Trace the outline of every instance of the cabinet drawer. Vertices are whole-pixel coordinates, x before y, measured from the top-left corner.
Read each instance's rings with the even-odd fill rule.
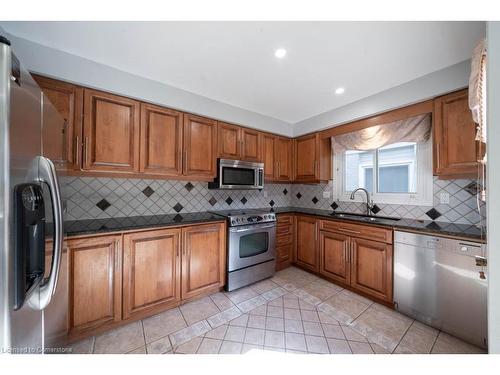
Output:
[[[276,242],[277,246],[293,243],[293,236],[290,232],[290,234],[282,235],[278,235],[276,238]]]
[[[278,227],[280,225],[292,225],[293,223],[293,216],[291,215],[278,215],[277,218]]]
[[[277,225],[276,230],[276,234],[279,238],[279,236],[292,234],[292,226],[290,225]]]
[[[393,242],[392,235],[392,230],[390,229],[383,228],[370,225],[362,225],[336,221],[322,220],[320,223],[320,230],[332,231],[340,233],[354,237],[370,239],[371,240],[383,242],[391,244]]]

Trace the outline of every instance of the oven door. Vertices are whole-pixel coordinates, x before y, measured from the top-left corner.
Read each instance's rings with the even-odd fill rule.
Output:
[[[275,259],[275,247],[276,223],[270,223],[256,224],[237,227],[230,227],[229,232],[228,267],[229,272]]]

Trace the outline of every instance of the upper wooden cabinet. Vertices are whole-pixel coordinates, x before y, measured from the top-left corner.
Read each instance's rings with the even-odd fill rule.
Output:
[[[260,133],[257,131],[222,122],[218,122],[218,143],[219,151],[218,153],[220,158],[252,161],[256,162],[260,161]]]
[[[181,229],[163,229],[154,231],[138,232],[124,235],[123,284],[123,318],[142,316],[174,306],[180,301],[180,283],[181,265],[180,251]]]
[[[216,176],[217,140],[217,121],[210,119],[188,114],[184,114],[184,137],[183,148],[184,152],[183,169],[183,175],[211,179]]]
[[[320,133],[315,133],[297,138],[294,140],[295,150],[295,181],[300,182],[316,183],[323,181],[329,181],[332,177],[332,159],[330,138],[323,139],[320,137]]]
[[[90,171],[123,172],[139,172],[139,146],[140,128],[139,121],[140,103],[134,100],[94,90],[85,89],[84,96],[84,127],[83,131],[84,141],[83,169]]]
[[[273,135],[264,133],[262,136],[262,152],[261,150],[262,161],[264,164],[264,176],[266,181],[274,181],[275,179],[275,136]]]
[[[319,267],[317,247],[317,221],[314,217],[297,215],[295,222],[295,231],[296,241],[295,262],[300,266],[314,272],[319,272]]]
[[[178,176],[182,175],[182,140],[183,130],[182,119],[183,113],[148,104],[141,103],[140,160],[140,171],[149,174],[155,174],[167,176]]]
[[[293,144],[292,140],[287,138],[281,137],[276,137],[275,150],[275,159],[276,163],[275,172],[275,180],[288,182],[293,180]]]
[[[43,110],[43,120],[42,135],[43,155],[51,159],[58,170],[68,170],[79,169],[81,141],[82,141],[81,134],[83,103],[83,88],[67,83],[44,77],[34,75],[35,80],[42,90],[45,96],[53,106],[44,105]]]
[[[480,151],[480,143],[475,141],[476,131],[476,125],[472,119],[472,115],[468,105],[468,90],[463,90],[434,99],[434,114],[433,118],[434,126],[434,172],[440,179],[473,178],[477,177],[478,166],[478,162],[481,158]]]

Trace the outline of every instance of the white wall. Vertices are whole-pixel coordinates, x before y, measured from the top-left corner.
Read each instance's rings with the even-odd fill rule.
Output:
[[[468,86],[468,80],[470,72],[470,60],[467,60],[395,87],[347,105],[318,115],[294,124],[294,136],[298,136],[304,134],[334,126],[336,126],[356,120],[425,100],[431,98]]]
[[[77,56],[10,35],[9,38],[16,54],[24,65],[31,71],[79,84],[131,97],[184,111],[279,134],[292,137],[293,127],[287,122],[240,108],[158,82],[141,77]]]
[[[487,22],[488,53],[487,72],[487,112],[488,137],[487,154],[488,158],[487,177],[487,215],[488,265],[489,282],[488,287],[488,327],[489,353],[500,353],[500,233],[498,229],[500,225],[500,109],[500,101],[500,22]]]

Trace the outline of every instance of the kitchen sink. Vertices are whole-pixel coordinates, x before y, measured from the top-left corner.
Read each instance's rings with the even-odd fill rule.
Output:
[[[370,216],[362,214],[353,213],[341,212],[337,213],[335,212],[331,215],[334,217],[360,220],[370,222],[375,222],[383,220],[398,221],[402,218],[372,215]]]

